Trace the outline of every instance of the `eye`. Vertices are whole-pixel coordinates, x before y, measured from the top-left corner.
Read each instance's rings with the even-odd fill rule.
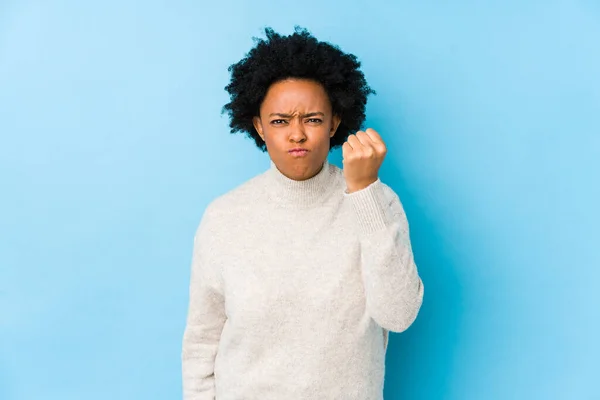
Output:
[[[271,124],[275,125],[279,125],[285,123],[286,121],[282,119],[276,119],[278,120],[273,120],[272,119]]]
[[[321,123],[322,121],[321,119],[317,118],[311,118],[307,120],[310,123]]]

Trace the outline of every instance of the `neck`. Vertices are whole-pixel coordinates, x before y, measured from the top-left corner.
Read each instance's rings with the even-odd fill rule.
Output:
[[[304,207],[314,205],[320,203],[326,198],[333,186],[335,176],[331,166],[326,159],[321,169],[315,176],[305,180],[295,180],[287,177],[279,170],[272,160],[271,165],[267,174],[269,182],[269,193],[274,201],[283,205],[287,205],[299,207]]]

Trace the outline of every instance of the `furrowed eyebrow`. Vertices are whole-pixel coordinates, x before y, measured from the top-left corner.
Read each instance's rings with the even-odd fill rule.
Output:
[[[320,112],[314,112],[306,114],[303,117],[307,118],[308,117],[320,116],[324,117],[325,115],[324,113]]]
[[[320,116],[324,117],[325,115],[324,113],[320,112],[310,112],[312,113],[308,113],[301,116],[304,118],[312,117],[316,116]],[[271,117],[276,116],[284,118],[292,118],[293,116],[294,115],[283,113],[271,113],[269,116]]]

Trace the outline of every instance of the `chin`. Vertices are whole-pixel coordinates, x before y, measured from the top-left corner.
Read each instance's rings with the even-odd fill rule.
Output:
[[[290,172],[293,174],[293,179],[298,180],[306,180],[311,178],[315,176],[320,170],[320,166],[316,166],[311,163],[301,163],[303,164],[298,163],[298,165],[293,165]]]

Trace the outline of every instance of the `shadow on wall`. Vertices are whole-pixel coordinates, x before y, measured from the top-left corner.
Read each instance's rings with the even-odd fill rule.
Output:
[[[0,365],[0,399],[9,399],[13,398],[11,391],[9,387],[10,383],[10,378],[6,372],[8,369],[1,362]]]
[[[451,389],[453,370],[457,362],[454,351],[457,343],[462,314],[462,289],[456,273],[457,267],[447,251],[448,245],[440,231],[440,226],[427,218],[426,212],[419,208],[418,203],[398,174],[401,163],[396,160],[393,152],[388,152],[381,171],[382,181],[392,188],[399,196],[409,219],[412,246],[417,266],[425,288],[423,304],[416,320],[408,330],[400,334],[391,334],[390,343],[387,351],[384,399],[389,400],[416,400],[428,398],[435,399],[447,398]],[[341,151],[336,150],[331,153],[330,162],[342,167]]]
[[[392,334],[386,360],[386,372],[385,399],[443,399],[449,395],[453,371],[456,363],[454,350],[458,339],[462,313],[462,295],[461,286],[456,273],[457,269],[449,255],[445,253],[446,244],[434,221],[428,220],[415,204],[413,198],[406,196],[403,202],[410,219],[411,239],[416,262],[425,288],[424,301],[417,319],[408,330],[400,334]],[[400,183],[390,182],[390,186],[396,190]]]

